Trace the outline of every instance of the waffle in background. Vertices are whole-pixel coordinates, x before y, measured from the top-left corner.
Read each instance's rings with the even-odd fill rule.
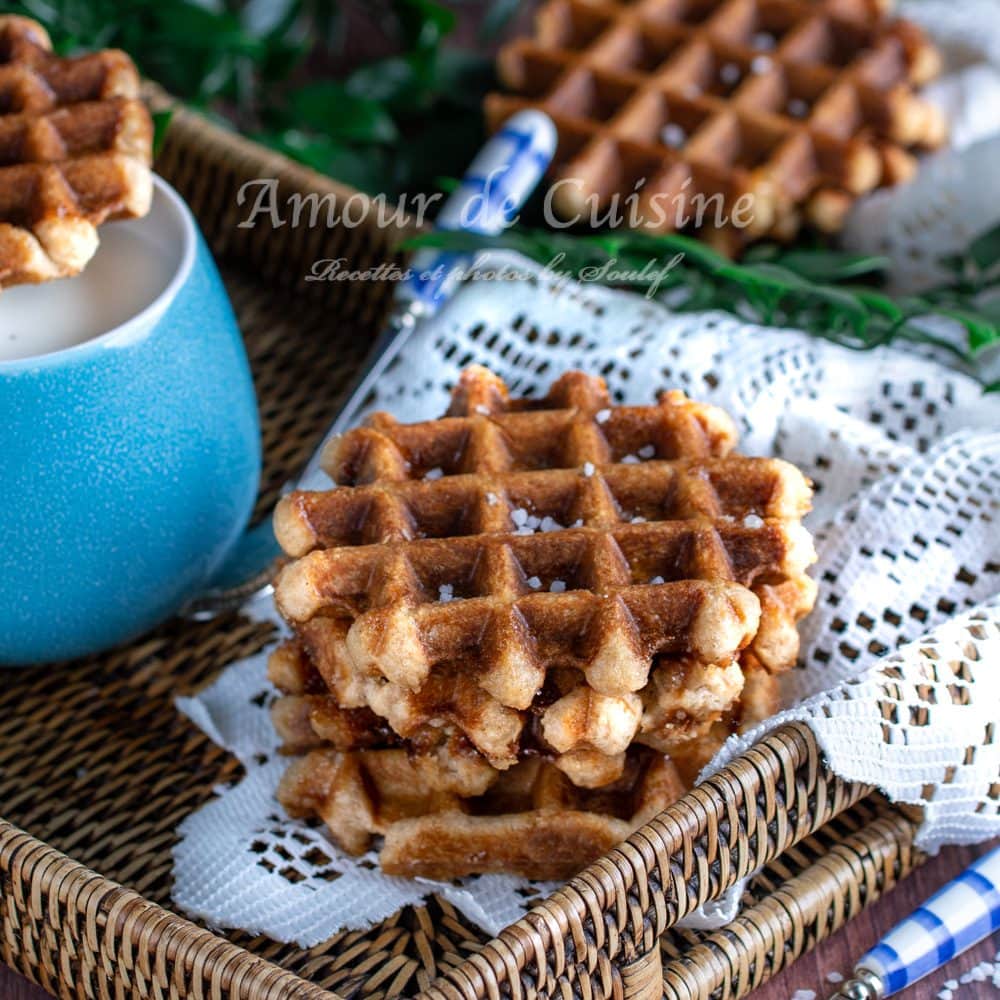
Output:
[[[884,1],[860,0],[548,0],[538,9],[534,36],[511,41],[498,54],[499,76],[510,93],[488,95],[485,108],[491,129],[525,107],[541,108],[553,118],[559,135],[551,195],[552,207],[562,218],[590,220],[595,205],[603,215],[617,197],[624,222],[664,233],[677,227],[677,206],[694,219],[698,194],[709,206],[699,236],[731,255],[758,237],[791,240],[804,224],[828,234],[839,231],[854,200],[877,187],[902,182],[918,169],[913,150],[939,147],[947,135],[941,114],[913,90],[940,72],[940,55],[915,24],[888,18]],[[715,206],[721,197],[727,221],[718,229]],[[634,192],[635,213],[630,220],[626,198]]]
[[[108,50],[72,58],[56,57],[45,29],[31,19],[0,14],[0,288],[79,274],[98,248],[97,226],[108,220],[145,216],[151,201],[152,124],[148,111],[138,98],[140,80],[134,64],[122,51]]]
[[[292,561],[276,580],[276,599],[295,636],[271,657],[270,677],[283,693],[271,715],[288,752],[307,755],[290,769],[279,794],[289,812],[320,814],[346,850],[365,850],[374,834],[386,836],[381,862],[387,871],[444,877],[448,861],[431,847],[453,829],[454,874],[501,870],[541,877],[531,846],[540,829],[564,831],[565,845],[550,858],[552,878],[580,867],[673,798],[730,731],[774,712],[776,675],[794,664],[798,650],[797,621],[812,607],[815,591],[805,572],[814,550],[800,522],[811,494],[803,475],[785,462],[732,455],[736,433],[726,414],[670,391],[651,407],[612,406],[602,379],[569,372],[540,400],[511,399],[504,383],[483,368],[464,372],[446,418],[404,426],[383,413],[331,444],[324,464],[339,489],[291,494],[278,505],[274,527]],[[404,757],[416,771],[399,778]]]

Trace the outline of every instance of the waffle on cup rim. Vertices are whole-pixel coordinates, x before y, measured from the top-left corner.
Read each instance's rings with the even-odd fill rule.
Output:
[[[145,216],[151,204],[152,121],[139,95],[140,76],[128,55],[113,49],[71,58],[55,56],[48,34],[36,21],[13,15],[0,15],[0,288],[75,275],[82,271],[98,248],[97,226],[107,221]]]
[[[344,849],[358,854],[382,836],[381,864],[388,873],[446,877],[489,871],[558,878],[582,867],[681,794],[728,733],[772,714],[777,706],[776,676],[794,665],[798,652],[797,621],[813,607],[816,585],[804,574],[815,553],[800,520],[811,502],[809,482],[788,462],[735,456],[736,430],[725,413],[672,390],[650,406],[614,406],[601,379],[573,371],[559,378],[543,399],[512,399],[502,381],[481,367],[463,372],[445,418],[405,426],[383,413],[331,443],[323,462],[338,488],[288,495],[275,512],[275,533],[291,560],[275,580],[276,601],[294,636],[271,656],[269,675],[282,693],[271,714],[287,753],[299,755],[282,782],[278,796],[290,814],[320,816]],[[548,836],[552,854],[535,849]]]
[[[663,232],[688,228],[725,253],[734,254],[759,237],[790,241],[805,224],[826,234],[839,231],[854,200],[873,189],[907,180],[918,168],[911,149],[935,149],[946,140],[944,117],[914,91],[940,72],[941,56],[915,24],[888,18],[888,2],[868,0],[546,0],[537,12],[534,37],[513,39],[500,50],[497,69],[507,92],[488,95],[484,109],[492,129],[523,108],[541,108],[554,120],[559,138],[549,195],[554,213],[566,220],[585,220],[618,202],[619,221],[631,227]]]

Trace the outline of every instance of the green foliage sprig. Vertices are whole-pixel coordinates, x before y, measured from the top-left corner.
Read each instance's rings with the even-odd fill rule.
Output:
[[[721,309],[762,324],[794,327],[854,349],[868,349],[903,339],[945,348],[975,370],[982,349],[1000,342],[1000,297],[991,305],[978,303],[991,288],[1000,286],[996,249],[1000,243],[1000,227],[977,239],[965,254],[947,261],[948,268],[962,279],[917,296],[895,299],[879,288],[890,264],[886,258],[820,249],[789,249],[771,245],[756,246],[739,263],[729,260],[702,243],[686,236],[617,232],[580,235],[517,227],[497,236],[438,231],[421,234],[408,241],[408,247],[432,247],[468,253],[491,248],[511,250],[570,275],[617,285],[614,275],[631,272],[630,288],[643,292],[656,282],[656,292],[679,311]],[[964,331],[964,346],[933,332],[925,320],[932,316],[947,316]],[[665,274],[649,264],[676,262]],[[616,262],[612,272],[606,270],[608,260]]]

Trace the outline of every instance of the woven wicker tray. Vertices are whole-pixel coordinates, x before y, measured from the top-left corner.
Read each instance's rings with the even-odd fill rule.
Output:
[[[240,765],[175,711],[172,698],[205,684],[229,663],[264,646],[269,629],[233,614],[210,622],[172,621],[125,649],[50,669],[0,674],[0,959],[57,995],[87,997],[343,997],[369,1000],[421,993],[423,1000],[538,997],[689,998],[741,997],[821,940],[895,884],[919,861],[912,821],[862,786],[843,783],[824,771],[815,742],[805,727],[785,727],[688,796],[490,943],[444,901],[405,910],[368,931],[343,933],[308,951],[239,933],[215,934],[170,911],[171,853],[177,823],[211,797],[213,785],[237,778]],[[283,194],[347,195],[338,185],[184,111],[172,121],[157,169],[185,195],[217,254],[245,336],[262,412],[265,470],[256,516],[267,517],[284,482],[302,465],[335,412],[340,395],[386,309],[392,289],[367,283],[304,283],[301,279],[316,258],[348,256],[357,267],[391,257],[390,235],[367,229],[240,229],[236,191],[249,178],[278,177]],[[736,923],[714,934],[670,930],[683,914],[760,866]]]

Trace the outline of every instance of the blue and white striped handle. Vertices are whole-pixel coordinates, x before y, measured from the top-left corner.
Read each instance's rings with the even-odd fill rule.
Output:
[[[857,962],[856,969],[860,982],[873,976],[882,990],[874,989],[875,996],[891,996],[932,972],[1000,928],[1000,848],[996,848],[977,861],[899,924],[877,945]]]
[[[542,112],[527,109],[512,116],[481,150],[469,167],[456,190],[451,194],[435,220],[436,229],[461,230],[488,235],[499,234],[512,221],[547,169],[555,152],[557,135],[552,121]],[[401,291],[403,295],[420,301],[426,309],[434,309],[446,298],[460,275],[462,266],[470,263],[471,255],[428,249],[415,254],[410,263],[413,278]]]

